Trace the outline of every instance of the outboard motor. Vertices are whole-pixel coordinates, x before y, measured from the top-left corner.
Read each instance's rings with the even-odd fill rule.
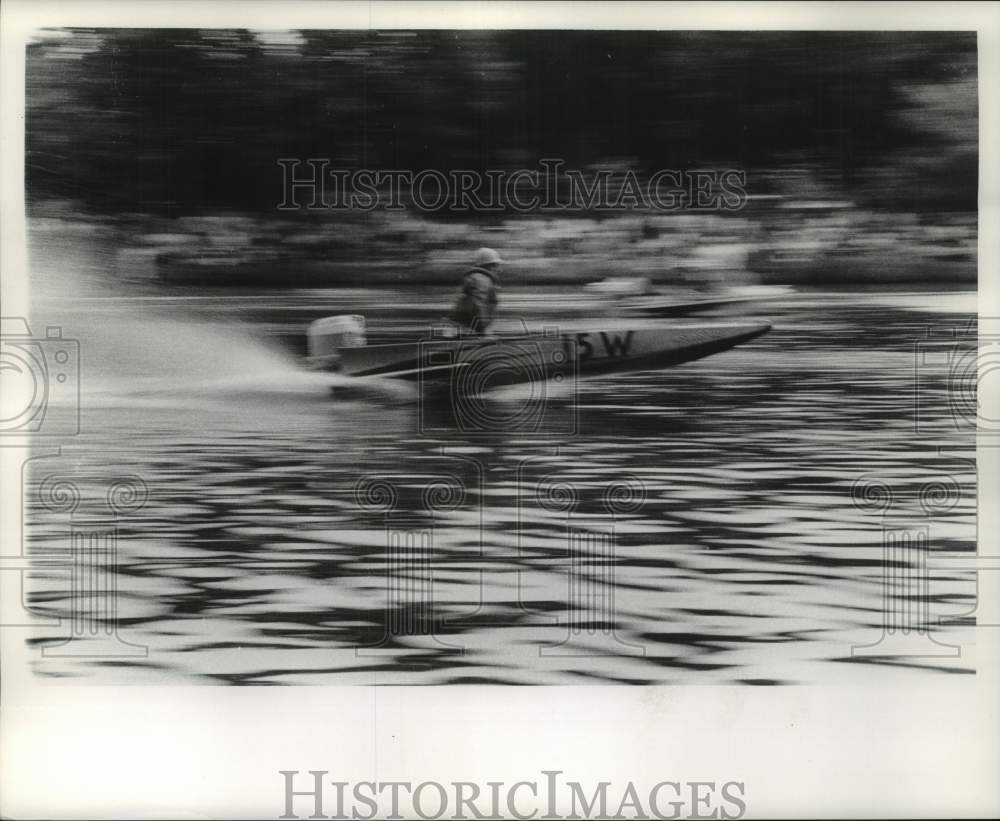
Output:
[[[364,346],[366,342],[365,319],[360,315],[339,315],[319,319],[310,324],[307,330],[308,357],[312,367],[321,370],[340,370],[340,349]]]

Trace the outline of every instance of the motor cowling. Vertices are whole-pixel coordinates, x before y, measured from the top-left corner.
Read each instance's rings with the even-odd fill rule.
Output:
[[[340,366],[340,349],[358,347],[366,345],[365,318],[360,315],[339,315],[319,319],[310,324],[307,330],[307,346],[309,361],[313,368],[324,370],[337,370]]]

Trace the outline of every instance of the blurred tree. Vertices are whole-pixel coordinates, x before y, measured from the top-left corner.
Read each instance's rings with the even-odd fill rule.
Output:
[[[626,157],[648,173],[663,168],[735,167],[753,171],[773,170],[792,156],[818,169],[843,195],[887,207],[975,209],[977,161],[976,42],[974,33],[907,32],[319,31],[264,33],[242,30],[174,30],[74,29],[42,31],[27,51],[26,177],[30,197],[74,197],[101,211],[215,212],[225,209],[271,211],[281,197],[277,158],[323,157],[347,168],[474,169],[534,167],[542,157],[559,157],[576,169]]]

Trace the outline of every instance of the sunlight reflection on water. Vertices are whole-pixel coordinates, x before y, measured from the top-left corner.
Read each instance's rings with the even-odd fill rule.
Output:
[[[955,410],[946,371],[923,374],[922,418],[914,427],[914,344],[954,326],[969,327],[969,297],[919,298],[843,294],[834,299],[789,300],[766,307],[775,330],[745,347],[666,371],[604,377],[547,396],[545,437],[497,428],[485,435],[439,424],[422,434],[416,422],[429,412],[403,391],[330,400],[331,378],[300,371],[295,350],[258,340],[252,323],[233,330],[140,315],[114,300],[80,338],[84,359],[83,432],[55,459],[33,462],[33,485],[54,473],[70,475],[85,493],[81,516],[107,483],[124,474],[139,475],[151,491],[145,507],[117,519],[119,561],[115,575],[121,637],[149,648],[148,657],[35,658],[37,673],[99,682],[368,683],[785,683],[876,680],[909,671],[972,672],[968,654],[960,658],[852,658],[852,646],[876,641],[882,621],[882,549],[885,527],[929,528],[932,551],[969,551],[975,547],[974,428]],[[975,580],[959,571],[936,571],[929,593],[932,618],[957,617],[971,608]],[[29,492],[28,534],[34,554],[66,547],[71,519],[41,507]],[[31,581],[31,600],[39,613],[67,615],[71,594],[66,574],[40,570]],[[865,474],[891,485],[895,500],[889,512],[864,511],[852,498],[852,487]],[[921,489],[944,476],[958,488],[952,504],[928,514],[918,504]],[[364,505],[356,485],[363,479],[391,484],[396,506]],[[508,418],[526,394],[514,390],[495,397],[498,419]],[[32,645],[66,636],[65,627],[47,627],[33,636]],[[381,322],[388,327],[394,304],[383,300]],[[387,543],[398,537],[403,548],[387,555]],[[326,294],[309,295],[322,313]],[[396,637],[376,647],[388,628]]]

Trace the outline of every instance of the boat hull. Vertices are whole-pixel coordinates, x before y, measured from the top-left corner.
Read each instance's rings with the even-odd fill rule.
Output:
[[[453,382],[458,374],[469,391],[478,391],[509,384],[552,379],[556,380],[612,373],[665,368],[714,354],[751,340],[767,332],[771,326],[765,322],[728,324],[663,324],[651,323],[609,324],[601,329],[570,331],[543,330],[538,333],[499,337],[429,338],[413,342],[345,348],[340,351],[340,371],[346,375],[358,377],[389,377],[425,382]]]

